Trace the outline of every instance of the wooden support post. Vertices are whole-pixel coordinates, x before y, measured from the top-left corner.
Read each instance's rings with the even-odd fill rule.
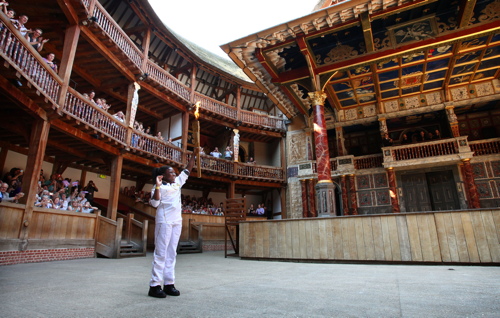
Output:
[[[66,29],[65,34],[64,44],[63,51],[63,55],[61,59],[61,65],[59,69],[59,74],[62,80],[62,84],[57,101],[59,107],[63,106],[65,101],[71,74],[73,68],[74,60],[76,53],[80,31],[80,27],[77,25],[72,25]]]
[[[42,165],[47,143],[50,128],[50,124],[47,120],[37,119],[33,124],[31,133],[30,142],[26,165],[23,178],[22,191],[26,194],[20,201],[26,204],[26,208],[24,212],[22,226],[21,230],[19,234],[20,244],[18,249],[22,251],[27,249],[30,226],[33,213],[33,208],[36,200],[35,193],[37,193],[39,176]]]
[[[120,188],[121,180],[121,175],[123,163],[123,155],[118,155],[113,158],[111,166],[111,177],[109,198],[108,205],[107,217],[113,220],[117,220],[117,212],[119,197]]]

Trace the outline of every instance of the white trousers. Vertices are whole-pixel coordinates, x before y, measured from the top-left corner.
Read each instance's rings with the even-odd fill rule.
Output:
[[[150,282],[150,286],[154,287],[163,283],[166,285],[175,283],[175,275],[176,251],[180,237],[182,228],[182,220],[178,223],[157,223],[155,226],[155,246],[153,262],[152,275]]]

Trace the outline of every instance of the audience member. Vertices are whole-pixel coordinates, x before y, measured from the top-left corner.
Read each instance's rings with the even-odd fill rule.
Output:
[[[258,207],[255,212],[256,214],[256,215],[260,216],[264,216],[265,214],[264,204],[259,204]]]
[[[58,68],[56,63],[54,62],[55,56],[55,54],[53,53],[49,53],[46,55],[47,56],[42,58],[49,66],[49,67],[57,73],[58,72]],[[88,99],[88,94],[86,96]],[[84,95],[85,97],[85,94]]]
[[[13,168],[6,174],[5,174],[2,180],[10,185],[12,180],[17,180],[22,181],[23,171],[22,169],[18,168]]]
[[[117,119],[121,122],[124,123],[125,121],[125,116],[123,112],[121,111],[120,111],[116,113],[112,116]]]
[[[4,182],[5,183],[0,183],[0,202],[18,202],[16,201],[24,196],[24,193],[20,192],[16,194],[17,195],[11,197],[7,192],[9,186],[8,184]]]
[[[421,130],[417,136],[417,141],[419,142],[423,142],[428,140],[425,131]]]
[[[390,138],[388,133],[384,133],[382,140],[383,147],[393,146],[393,142],[392,138]]]
[[[232,160],[233,152],[232,150],[231,152],[231,147],[229,146],[227,146],[224,154],[224,158],[227,160]]]
[[[45,43],[46,43],[50,40],[49,39],[45,39],[41,36],[43,32],[40,28],[35,28],[34,30],[30,30],[26,32],[25,38],[29,41],[33,48],[39,52],[41,52]]]
[[[411,141],[408,137],[407,134],[403,134],[401,140],[401,144],[407,144],[411,143]]]
[[[27,16],[23,14],[24,15],[20,15],[18,19],[13,19],[11,20],[15,28],[16,27],[18,29],[22,36],[26,36],[26,35],[29,30],[30,29],[27,29],[25,25],[28,21],[28,17]]]
[[[256,163],[253,157],[250,157],[247,163],[250,164],[256,164]]]
[[[437,128],[434,133],[434,139],[441,139],[441,135],[439,130]]]
[[[159,130],[156,136],[159,140],[164,140],[164,139],[161,132]],[[168,142],[171,143],[171,138],[169,138]]]
[[[82,189],[85,191],[85,198],[91,203],[89,204],[94,204],[93,200],[94,198],[94,193],[99,191],[97,187],[93,181],[91,179],[86,186]]]
[[[223,154],[219,152],[218,147],[215,147],[213,151],[209,154],[216,158],[221,158],[222,155]]]
[[[248,215],[255,215],[255,211],[254,204],[250,204],[250,206],[248,210]]]

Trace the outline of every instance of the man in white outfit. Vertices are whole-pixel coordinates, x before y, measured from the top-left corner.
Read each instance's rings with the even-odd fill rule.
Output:
[[[153,169],[153,176],[155,180],[155,185],[152,191],[150,203],[153,207],[157,208],[155,223],[155,247],[152,272],[152,276],[150,282],[150,287],[148,295],[152,297],[164,298],[168,295],[175,296],[179,296],[180,292],[174,287],[175,279],[175,275],[176,251],[182,228],[181,197],[181,188],[185,183],[194,164],[195,153],[193,153],[185,169],[177,176],[175,171],[172,167],[164,166]],[[164,284],[163,290],[160,286]]]

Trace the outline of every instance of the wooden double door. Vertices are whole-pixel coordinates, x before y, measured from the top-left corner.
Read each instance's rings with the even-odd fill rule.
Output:
[[[434,211],[459,209],[460,205],[458,199],[457,191],[452,170],[432,172],[410,174],[401,176],[402,186],[405,203],[406,211],[410,212],[425,211]]]

